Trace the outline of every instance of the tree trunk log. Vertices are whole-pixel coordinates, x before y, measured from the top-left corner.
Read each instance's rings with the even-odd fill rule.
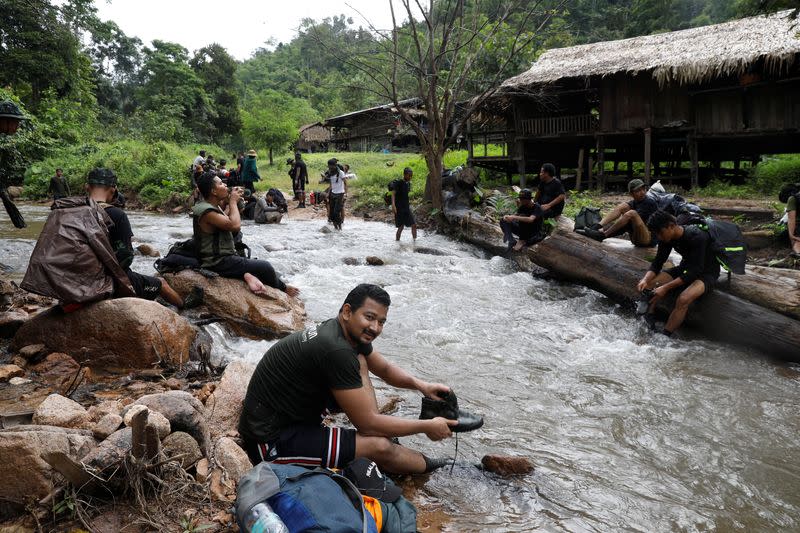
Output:
[[[749,347],[768,355],[791,361],[800,361],[800,350],[797,343],[800,333],[800,276],[759,267],[748,267],[748,275],[733,277],[731,283],[721,282],[717,290],[694,303],[685,324],[699,331],[712,340]],[[639,295],[635,287],[646,271],[655,249],[637,249],[619,239],[610,239],[602,244],[568,230],[569,221],[559,220],[559,227],[551,236],[527,250],[527,257],[535,264],[547,269],[562,279],[586,285],[614,299],[632,303]],[[498,225],[484,219],[475,213],[465,210],[446,210],[445,215],[456,233],[464,239],[493,253],[504,253],[506,249]],[[669,303],[664,302],[658,310],[669,312]]]

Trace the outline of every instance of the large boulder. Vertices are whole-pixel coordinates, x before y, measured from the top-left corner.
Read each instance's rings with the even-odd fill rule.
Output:
[[[206,410],[211,413],[207,420],[212,437],[216,438],[237,430],[238,423],[242,408],[242,403],[251,377],[256,367],[256,363],[250,363],[240,359],[230,363],[226,368],[220,382],[205,402]]]
[[[189,393],[182,391],[169,391],[161,393],[146,395],[138,399],[133,405],[144,405],[152,410],[160,413],[169,421],[172,431],[184,431],[196,439],[202,450],[207,451],[210,443],[210,436],[205,417],[205,409],[202,403]],[[128,406],[123,412],[124,417],[132,406]]]
[[[82,428],[88,424],[90,420],[88,413],[81,405],[74,401],[58,394],[51,394],[39,405],[33,414],[33,424],[43,425],[58,426],[68,428]]]
[[[221,318],[236,334],[249,336],[255,338],[273,339],[283,337],[304,327],[305,309],[302,301],[287,296],[284,292],[268,287],[266,295],[254,295],[242,280],[231,279],[220,277],[208,278],[192,270],[185,270],[175,274],[166,274],[164,277],[171,287],[184,298],[196,286],[203,287],[205,294],[204,303],[201,309],[205,310]]]
[[[121,298],[94,303],[71,313],[64,314],[59,308],[53,308],[30,319],[22,325],[13,340],[12,349],[18,349],[30,344],[43,343],[51,351],[64,352],[88,366],[102,366],[106,368],[147,368],[159,362],[171,366],[178,366],[188,361],[197,331],[187,320],[156,302],[135,298]]]
[[[95,447],[95,441],[89,431],[48,426],[29,425],[0,430],[0,463],[2,467],[2,483],[0,483],[0,499],[19,502],[23,499],[31,497],[39,499],[49,494],[53,487],[53,469],[42,457],[49,454],[60,452],[77,461]]]

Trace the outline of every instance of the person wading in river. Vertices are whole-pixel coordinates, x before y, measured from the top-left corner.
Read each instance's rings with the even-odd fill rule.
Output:
[[[298,201],[298,208],[306,208],[305,201],[306,196],[305,191],[305,185],[309,183],[307,167],[303,160],[300,152],[296,152],[293,166],[291,168],[293,189],[294,191],[295,197]]]
[[[417,237],[417,227],[410,205],[409,197],[413,172],[411,168],[407,167],[403,170],[403,180],[395,180],[392,192],[392,210],[395,218],[396,232],[396,241],[400,240],[404,227],[411,227],[412,239],[415,241]]]
[[[206,172],[198,180],[197,186],[204,200],[193,205],[194,229],[194,239],[198,247],[201,266],[228,278],[243,279],[254,294],[262,294],[266,293],[265,284],[285,292],[293,297],[299,293],[299,289],[285,284],[279,277],[270,263],[266,261],[245,258],[237,255],[234,242],[234,233],[239,232],[241,228],[241,217],[238,206],[242,192],[242,188],[234,188],[230,191],[214,172]]]
[[[677,224],[676,218],[665,211],[658,210],[648,219],[648,228],[659,241],[657,254],[649,269],[637,285],[637,289],[647,296],[647,291],[652,291],[646,320],[652,325],[654,321],[654,312],[656,304],[670,292],[676,290],[681,291],[662,331],[665,335],[670,336],[685,320],[689,306],[700,297],[712,291],[720,274],[720,265],[717,260],[709,233],[695,225],[682,226]],[[674,248],[682,256],[679,265],[662,272],[661,269]]]
[[[325,175],[330,181],[330,189],[329,200],[330,212],[329,217],[335,229],[341,230],[344,219],[344,207],[347,191],[347,185],[344,171],[339,168],[337,159],[333,158],[328,161],[328,169]]]
[[[124,210],[115,202],[117,178],[113,171],[103,168],[95,168],[89,173],[86,186],[87,196],[102,206],[114,224],[109,230],[109,240],[114,251],[118,262],[125,272],[129,279],[137,297],[153,301],[158,296],[179,308],[191,308],[201,304],[203,300],[203,293],[202,288],[196,286],[185,300],[176,292],[161,278],[141,274],[131,270],[134,254],[132,244],[133,233],[129,219]]]
[[[651,215],[658,209],[658,204],[655,198],[647,194],[648,190],[642,179],[633,179],[628,184],[628,191],[633,200],[621,203],[602,219],[597,227],[585,228],[584,233],[588,237],[601,241],[609,237],[613,237],[628,232],[632,243],[638,247],[654,246],[653,237],[646,223]]]
[[[422,420],[402,418],[380,414],[370,376],[370,371],[391,386],[420,391],[425,397],[437,399],[437,394],[450,391],[446,385],[420,380],[389,361],[372,347],[372,343],[382,332],[390,304],[389,294],[377,285],[360,284],[348,294],[336,317],[281,339],[266,352],[257,366],[248,386],[239,423],[239,431],[253,465],[263,461],[303,464],[341,469],[357,457],[366,457],[376,462],[382,470],[397,473],[424,473],[444,465],[446,461],[428,458],[422,454],[393,442],[391,438],[423,433],[431,440],[437,441],[451,436],[451,428],[460,422],[439,417]],[[343,411],[356,429],[322,426],[322,418],[327,410]]]
[[[66,179],[63,175],[63,171],[61,168],[57,168],[55,172],[55,176],[51,177],[48,192],[53,195],[53,200],[56,200],[70,196],[70,192],[69,185]]]

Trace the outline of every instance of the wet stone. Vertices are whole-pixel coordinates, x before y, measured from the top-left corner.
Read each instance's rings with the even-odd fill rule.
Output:
[[[486,455],[482,458],[481,463],[486,470],[497,474],[503,476],[522,475],[527,474],[533,471],[534,467],[530,460],[524,457],[515,456],[493,455]]]
[[[369,256],[365,258],[367,263],[368,264],[372,266],[381,266],[385,264],[385,262],[380,258],[376,256]]]
[[[4,382],[16,377],[22,376],[24,374],[24,370],[18,366],[13,364],[4,364],[0,366],[0,382]]]

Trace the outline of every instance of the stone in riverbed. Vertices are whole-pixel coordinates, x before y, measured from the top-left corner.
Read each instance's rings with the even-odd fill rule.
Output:
[[[57,394],[51,394],[39,405],[33,414],[33,423],[39,425],[46,425],[63,427],[68,428],[80,428],[86,425],[89,421],[89,417],[87,411],[78,403],[70,399]]]
[[[102,441],[118,430],[123,423],[122,417],[117,414],[112,413],[108,413],[99,420],[95,425],[92,430],[94,437]]]
[[[160,256],[160,252],[156,250],[149,244],[143,243],[136,248],[142,255],[155,258]]]
[[[222,436],[231,431],[236,431],[242,408],[242,403],[251,377],[255,369],[256,364],[237,359],[229,364],[225,370],[219,384],[205,402],[206,409],[211,413],[208,420],[212,437]]]
[[[230,497],[235,491],[236,484],[240,478],[253,467],[246,452],[232,439],[228,437],[221,437],[215,442],[214,446],[213,463],[216,465],[212,472],[212,479],[216,478],[224,488],[225,494]]]
[[[47,350],[46,345],[38,343],[34,344],[24,345],[18,349],[19,354],[26,359],[30,361],[36,359],[40,356],[45,354]]]
[[[140,412],[146,410],[148,411],[147,422],[148,425],[152,425],[156,428],[159,438],[162,439],[169,435],[171,430],[171,426],[169,420],[162,414],[157,411],[149,409],[147,406],[139,404],[135,404],[125,410],[123,421],[126,426],[132,426],[133,417]]]
[[[534,468],[530,460],[524,457],[496,455],[485,455],[480,462],[486,470],[502,476],[523,475],[532,472]]]
[[[202,403],[186,391],[168,391],[162,393],[152,394],[141,397],[132,405],[144,405],[151,409],[160,413],[169,420],[172,431],[183,431],[190,434],[197,441],[204,453],[210,445],[210,435],[205,416],[205,409]],[[123,416],[128,412],[124,410]]]
[[[104,477],[116,471],[127,454],[131,451],[132,445],[132,430],[129,426],[116,431],[103,441],[97,447],[81,458],[81,462]]]
[[[18,366],[14,364],[4,364],[0,366],[0,382],[5,382],[15,377],[23,376],[24,370]]]
[[[37,374],[46,382],[56,386],[63,384],[66,380],[70,380],[74,379],[81,366],[75,360],[66,354],[55,352],[48,355],[40,362],[29,367],[28,370]]]
[[[109,368],[148,368],[157,363],[173,366],[177,366],[187,362],[197,331],[187,320],[158,303],[137,298],[121,298],[93,303],[71,313],[64,313],[58,308],[52,308],[27,321],[16,334],[11,349],[18,349],[31,344],[42,343],[51,351],[64,352],[92,367]]]
[[[358,259],[354,257],[345,257],[343,260],[344,264],[351,266],[354,266],[359,264],[360,263]]]
[[[180,461],[182,468],[187,469],[199,461],[203,456],[197,441],[190,435],[184,432],[176,431],[165,438],[162,443],[162,451],[167,458],[171,458],[181,456]]]
[[[242,280],[217,277],[209,279],[192,270],[185,270],[176,274],[166,274],[164,277],[171,287],[184,298],[196,285],[204,288],[204,304],[199,308],[222,318],[229,327],[237,334],[258,338],[271,339],[280,338],[302,328],[304,324],[305,310],[302,302],[295,298],[291,298],[281,291],[268,286],[266,295],[254,295]]]
[[[373,266],[381,266],[385,264],[385,262],[380,258],[376,256],[367,256],[366,259],[367,264]]]

